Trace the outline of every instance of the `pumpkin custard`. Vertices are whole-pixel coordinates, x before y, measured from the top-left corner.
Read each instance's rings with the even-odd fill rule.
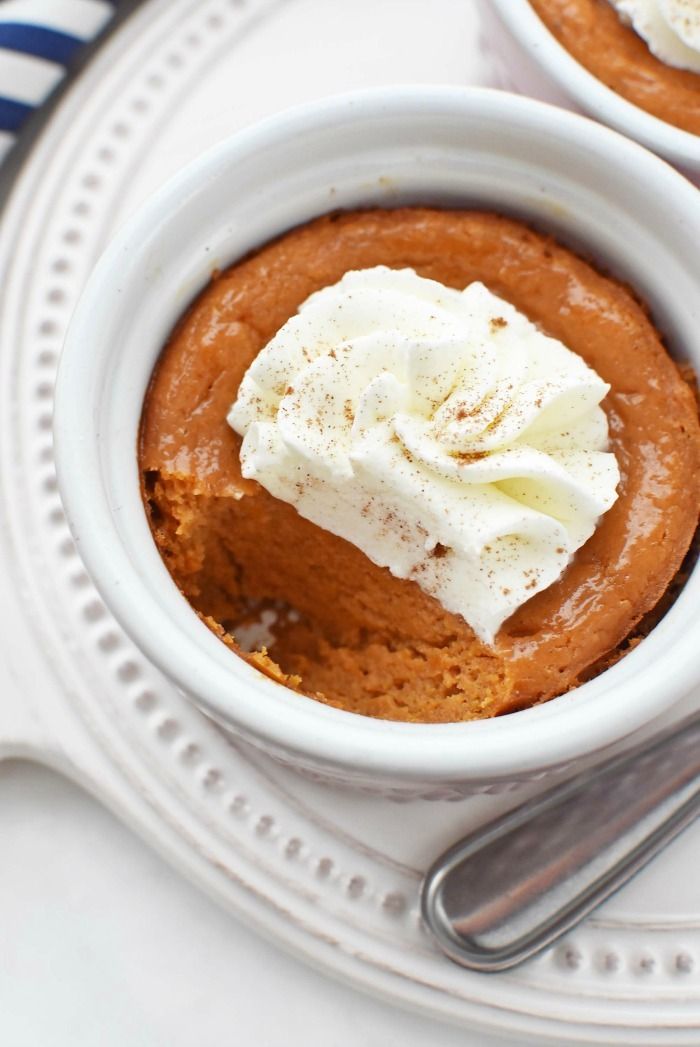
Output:
[[[199,616],[232,650],[272,678],[324,703],[360,714],[414,722],[447,722],[490,717],[532,705],[560,695],[614,662],[636,644],[682,583],[682,566],[696,529],[700,499],[700,430],[694,396],[641,305],[628,290],[562,246],[518,222],[489,213],[406,208],[331,214],[289,233],[215,277],[176,326],[158,362],[145,400],[139,449],[144,501],[156,543],[174,580]],[[241,471],[241,437],[226,420],[250,366],[311,295],[374,266],[403,271],[460,291],[476,283],[521,313],[541,334],[560,341],[610,387],[602,403],[609,433],[608,450],[620,469],[616,496],[558,578],[524,602],[504,620],[491,640],[409,577],[398,577],[369,558],[357,545],[315,523]],[[440,559],[451,551],[436,543],[427,555]],[[396,522],[387,513],[382,525],[389,533]]]
[[[700,49],[690,48],[680,40],[673,46],[672,38],[675,24],[682,29],[690,7],[693,18],[697,21],[700,9],[695,0],[676,0],[664,6],[662,0],[626,1],[626,4],[611,0],[530,0],[531,6],[555,38],[579,63],[603,83],[625,99],[663,121],[696,135],[700,135],[700,63]],[[625,15],[636,14],[637,8],[651,20],[653,14],[657,16],[646,41]],[[677,20],[669,26],[658,24],[667,13],[665,7],[678,8]],[[673,63],[661,59],[650,47],[656,47],[657,35],[661,46],[656,49],[673,59]],[[690,62],[683,60],[683,53],[691,53]],[[675,55],[677,50],[681,56],[677,65]],[[639,26],[646,31],[646,23],[642,21]]]

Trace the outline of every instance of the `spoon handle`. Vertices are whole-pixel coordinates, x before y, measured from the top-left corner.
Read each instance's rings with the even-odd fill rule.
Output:
[[[426,875],[422,889],[423,918],[445,953],[463,966],[480,971],[500,971],[516,965],[552,943],[622,885],[696,817],[700,806],[700,718],[695,714],[646,744],[580,775],[529,801],[462,840],[439,858]]]

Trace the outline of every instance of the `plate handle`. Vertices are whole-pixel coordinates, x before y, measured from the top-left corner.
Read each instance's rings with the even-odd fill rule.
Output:
[[[0,759],[23,758],[38,760],[45,762],[54,762],[59,753],[58,747],[39,708],[39,703],[30,689],[24,687],[14,672],[6,651],[0,648]]]

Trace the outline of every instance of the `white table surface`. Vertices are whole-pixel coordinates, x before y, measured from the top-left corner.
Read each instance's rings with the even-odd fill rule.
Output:
[[[25,762],[0,763],[0,1046],[5,1047],[229,1047],[317,1047],[498,1047],[505,1042],[439,1025],[360,994],[333,981],[258,938],[192,887],[88,795],[51,771]]]

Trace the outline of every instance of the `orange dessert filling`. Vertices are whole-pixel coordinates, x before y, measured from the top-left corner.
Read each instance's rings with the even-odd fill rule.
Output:
[[[636,643],[682,582],[680,570],[696,529],[700,499],[700,432],[694,395],[665,349],[644,308],[628,289],[562,246],[518,222],[489,213],[408,208],[331,214],[293,231],[215,277],[176,326],[160,358],[145,401],[139,450],[144,500],[156,543],[177,585],[199,615],[229,647],[271,677],[322,702],[363,715],[417,722],[446,722],[489,717],[545,701],[568,690],[616,660]],[[350,543],[312,523],[240,472],[240,438],[226,422],[243,376],[255,357],[312,293],[339,281],[346,272],[379,266],[407,269],[459,290],[478,280],[580,356],[612,388],[603,403],[621,476],[617,499],[558,580],[523,604],[501,627],[492,646],[479,639],[461,616],[449,612],[411,580],[394,577]]]

